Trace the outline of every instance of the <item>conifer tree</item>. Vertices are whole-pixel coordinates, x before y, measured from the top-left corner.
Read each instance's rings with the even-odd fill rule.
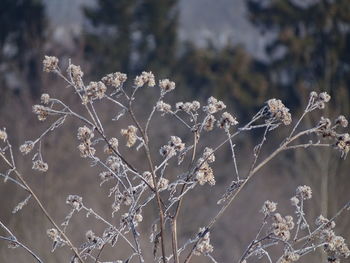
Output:
[[[299,102],[299,94],[304,93],[316,88],[327,91],[336,98],[336,102],[343,112],[350,112],[349,100],[350,96],[350,81],[349,77],[350,65],[350,57],[349,53],[350,41],[350,2],[346,0],[319,0],[313,1],[279,0],[268,1],[248,0],[248,6],[251,21],[264,32],[272,32],[276,36],[266,48],[271,60],[270,66],[270,80],[281,88],[284,95],[292,102]]]

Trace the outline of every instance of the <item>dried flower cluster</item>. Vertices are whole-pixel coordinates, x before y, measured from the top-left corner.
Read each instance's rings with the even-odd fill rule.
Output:
[[[94,155],[96,150],[92,146],[92,142],[91,140],[94,136],[94,132],[93,134],[92,130],[85,126],[78,128],[78,132],[77,137],[80,142],[81,140],[81,142],[78,147],[79,150],[82,157],[86,158],[87,157],[92,156]]]
[[[6,129],[2,129],[4,130],[0,130],[0,140],[4,141],[5,142],[7,140],[8,136],[6,132]]]
[[[207,232],[203,237],[199,243],[196,246],[194,253],[196,255],[205,255],[210,253],[213,252],[213,247],[210,243],[210,232]],[[200,233],[204,231],[204,229],[200,229]]]
[[[141,87],[145,85],[147,85],[149,87],[154,87],[156,85],[155,78],[152,72],[142,72],[142,74],[136,77],[134,83],[137,88]]]
[[[119,88],[120,86],[124,84],[127,79],[127,75],[123,73],[117,72],[115,73],[113,73],[109,74],[102,78],[102,80],[106,85],[111,86],[115,88]]]
[[[281,100],[277,99],[271,99],[267,101],[268,111],[269,117],[281,122],[285,125],[290,125],[292,121],[291,114],[289,113],[289,109],[283,104]]]
[[[59,61],[57,57],[51,56],[45,56],[45,57],[43,61],[43,70],[46,72],[53,72],[58,69],[58,65]]]
[[[280,238],[284,241],[288,241],[290,238],[290,229],[291,231],[294,227],[294,224],[293,217],[288,215],[284,217],[282,217],[279,213],[275,213],[273,217],[274,222],[272,225],[274,235],[275,235]]]
[[[131,125],[127,127],[129,128],[127,129],[123,129],[121,130],[121,134],[126,137],[127,141],[126,147],[132,147],[136,142],[137,141],[137,137],[136,132],[137,134],[137,128],[135,126]]]
[[[105,85],[102,81],[98,81],[100,82],[90,82],[90,84],[86,87],[85,92],[85,93],[83,96],[83,104],[87,104],[87,103],[97,99],[102,99],[104,96],[107,89]]]
[[[345,158],[350,149],[350,135],[337,130],[348,127],[348,120],[342,114],[333,121],[323,116],[317,124],[305,129],[300,124],[306,115],[313,111],[323,109],[331,97],[325,92],[312,92],[304,112],[284,140],[265,158],[261,158],[261,150],[270,131],[278,128],[281,124],[292,125],[292,115],[280,99],[271,99],[245,124],[239,123],[235,115],[226,111],[226,106],[223,101],[210,97],[203,105],[198,100],[168,104],[164,96],[176,87],[175,83],[167,79],[156,80],[152,72],[143,72],[134,79],[132,88],[126,86],[127,75],[120,72],[111,73],[85,86],[81,67],[69,63],[67,70],[60,70],[58,58],[46,56],[43,62],[44,72],[53,72],[62,78],[81,102],[71,107],[66,103],[45,93],[40,97],[41,105],[33,105],[33,111],[40,121],[56,119],[37,139],[28,140],[18,149],[25,155],[32,152],[32,169],[45,173],[49,167],[43,158],[42,149],[46,137],[64,124],[67,118],[73,118],[81,123],[77,133],[78,147],[81,157],[88,159],[98,174],[100,186],[109,187],[108,198],[111,218],[99,214],[85,204],[82,197],[74,194],[67,197],[66,202],[70,208],[61,226],[55,222],[17,168],[5,128],[0,130],[0,141],[4,148],[0,148],[0,156],[9,167],[1,176],[25,190],[29,195],[14,208],[13,212],[19,211],[31,200],[36,201],[53,226],[46,233],[53,242],[53,250],[62,246],[68,247],[73,255],[71,262],[105,262],[103,250],[110,245],[117,249],[118,259],[107,259],[116,262],[146,262],[153,251],[153,262],[171,262],[180,263],[180,259],[186,258],[189,263],[193,255],[204,256],[213,262],[218,262],[210,237],[214,227],[238,195],[260,170],[276,156],[287,150],[312,147],[324,147],[333,146],[341,152],[341,156]],[[321,247],[327,253],[329,262],[337,262],[350,256],[350,252],[343,237],[334,233],[335,219],[348,208],[350,203],[345,206],[330,220],[320,215],[316,220],[316,226],[311,224],[304,205],[313,195],[310,186],[298,186],[295,194],[290,201],[295,214],[284,216],[277,209],[277,202],[265,201],[261,209],[263,220],[258,232],[243,252],[238,262],[250,262],[250,257],[267,257],[270,262],[287,263],[296,262],[305,255]],[[205,191],[206,187],[198,187],[207,184],[213,187],[220,178],[214,172],[226,158],[220,158],[218,152],[225,148],[230,151],[224,155],[232,159],[232,178],[218,202],[220,209],[208,209],[211,214],[205,227],[193,232],[193,236],[187,240],[178,237],[182,221],[178,216],[186,198],[192,190]],[[79,236],[84,238],[81,244],[74,244],[66,233],[75,222],[71,220],[77,213],[86,214],[106,227],[85,231]],[[180,135],[175,132],[164,137],[152,138],[153,119],[155,115],[173,119],[188,132]],[[252,156],[236,154],[240,147],[237,138],[241,134],[261,128],[261,142],[252,148]],[[159,96],[150,107],[133,107],[138,100],[137,93],[143,86],[155,87],[157,82],[160,89],[144,90],[144,92],[158,92]],[[108,136],[111,131],[105,125],[96,104],[111,103],[118,113],[110,119],[119,123],[112,128],[113,137]],[[13,248],[22,245],[0,220],[0,227],[8,233]],[[150,227],[153,250],[149,254],[146,250],[149,246],[145,233],[149,235],[146,227]],[[134,108],[139,109],[146,118],[140,121]],[[129,256],[121,260],[119,256],[127,251],[131,252]],[[139,159],[129,158],[137,151]],[[125,246],[129,248],[121,253],[118,249]],[[125,145],[119,143],[122,137],[127,141]],[[313,143],[315,134],[320,139]],[[251,165],[247,168],[242,164],[247,162]],[[204,133],[216,129],[216,133]],[[332,140],[331,144],[323,142],[327,140]],[[139,141],[138,147],[132,147]]]
[[[165,157],[171,157],[184,150],[185,149],[185,145],[179,137],[175,136],[171,136],[171,137],[167,145],[164,145],[160,150],[160,154]]]

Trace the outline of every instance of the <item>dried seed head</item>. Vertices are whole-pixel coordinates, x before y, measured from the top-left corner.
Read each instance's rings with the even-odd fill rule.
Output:
[[[39,121],[44,121],[48,117],[49,113],[48,109],[49,111],[50,109],[44,106],[40,105],[34,105],[32,109],[33,109],[33,111],[38,117]]]
[[[206,255],[213,252],[213,247],[210,243],[210,232],[207,232],[198,243],[194,251],[194,255],[198,255],[196,256],[202,255]],[[204,231],[204,229],[200,229],[200,233]]]
[[[298,197],[304,200],[311,199],[312,197],[312,191],[310,187],[305,185],[303,186],[301,186],[297,187],[296,194]]]
[[[58,68],[58,63],[59,61],[57,57],[51,56],[45,56],[44,60],[43,61],[43,71],[46,72],[53,72],[57,70]]]
[[[162,94],[164,94],[171,91],[175,89],[175,82],[173,82],[168,79],[164,79],[159,81],[159,86],[161,90]]]
[[[208,182],[211,186],[215,185],[216,181],[215,182],[214,174],[212,169],[209,165],[207,161],[204,161],[203,157],[198,160],[198,165],[200,165],[195,174],[195,178],[201,186]]]
[[[267,216],[276,211],[277,205],[277,203],[267,200],[264,204],[261,210],[262,213],[266,216]]]
[[[290,199],[291,203],[291,205],[296,207],[297,205],[298,207],[299,202],[300,202],[298,198],[295,196]]]
[[[318,96],[317,92],[313,91],[311,92],[310,93],[310,98],[314,99],[318,98]]]
[[[290,238],[290,229],[291,231],[294,227],[294,225],[293,218],[290,216],[286,216],[284,219],[279,213],[275,213],[273,217],[274,222],[272,225],[273,234],[280,238],[284,241],[288,241]]]
[[[129,128],[127,129],[123,129],[121,130],[121,134],[127,138],[127,142],[126,146],[129,147],[131,147],[136,143],[137,139],[137,134],[136,136],[137,128],[135,126],[131,125],[127,127]]]
[[[116,156],[109,156],[106,161],[106,164],[111,170],[115,171],[119,170],[119,169],[122,164],[122,162],[120,158]]]
[[[78,211],[82,208],[83,204],[82,201],[82,197],[81,197],[77,195],[69,195],[66,200],[66,203],[72,206],[73,208],[74,209]]]
[[[25,141],[25,143],[21,145],[19,149],[21,153],[26,155],[27,154],[34,148],[34,142],[30,141]]]
[[[153,188],[154,188],[154,184],[153,180],[152,175],[149,171],[145,171],[143,174],[143,177],[144,179],[148,184],[150,186]]]
[[[70,64],[67,69],[67,72],[68,74],[71,78],[74,84],[78,87],[84,86],[83,85],[82,78],[84,74],[81,69],[81,67],[73,64]]]
[[[104,83],[100,81],[98,82],[90,82],[90,84],[86,87],[85,94],[84,94],[88,101],[98,99],[102,99],[104,96],[107,89]],[[84,105],[84,102],[83,103]]]
[[[207,102],[207,105],[203,107],[203,111],[209,114],[213,114],[226,108],[226,105],[221,101],[220,101],[213,97],[210,97]]]
[[[86,141],[78,145],[78,148],[80,152],[81,157],[85,158],[90,157],[95,155],[96,150],[91,146],[91,142],[90,141]]]
[[[277,262],[282,263],[289,263],[294,262],[299,260],[300,256],[300,255],[293,251],[294,252],[288,251],[286,251],[280,261]]]
[[[159,112],[170,113],[171,111],[171,105],[168,104],[163,102],[164,101],[158,101],[156,105],[156,110],[161,111]]]
[[[341,152],[341,156],[344,158],[346,158],[347,155],[350,150],[350,135],[347,133],[343,134],[341,134],[336,137],[337,140],[335,145],[337,149]]]
[[[346,116],[340,115],[335,121],[336,124],[341,126],[345,128],[348,126],[348,120],[344,117]]]
[[[134,220],[138,223],[139,223],[143,221],[143,216],[139,213],[135,215]]]
[[[269,117],[277,119],[277,120],[282,122],[285,125],[290,125],[292,121],[290,112],[289,114],[289,109],[283,104],[281,100],[275,99],[274,98],[267,101],[267,102]]]
[[[50,99],[50,98],[49,94],[44,93],[44,94],[41,95],[41,103],[45,104],[46,105],[49,103]]]
[[[327,92],[322,92],[321,94],[320,92],[318,99],[319,97],[319,100],[326,103],[330,101],[331,97]]]
[[[230,127],[238,124],[238,122],[235,117],[233,117],[230,113],[226,112],[224,112],[219,122],[218,121],[218,126],[223,129],[228,130]]]
[[[113,73],[109,74],[102,78],[102,80],[106,85],[111,86],[115,88],[118,88],[124,84],[124,83],[127,79],[127,75],[123,73],[117,72],[115,73]]]
[[[32,169],[35,170],[42,172],[46,172],[48,169],[48,164],[44,162],[41,160],[37,160],[33,162],[33,164]]]
[[[215,162],[215,156],[213,152],[213,150],[214,149],[207,147],[204,149],[203,158],[204,159],[209,163],[211,163]]]
[[[147,85],[149,87],[154,87],[155,85],[155,78],[152,72],[142,72],[142,74],[136,77],[134,83],[137,88],[141,87],[145,85]]]
[[[110,155],[113,154],[114,151],[117,151],[119,143],[117,138],[112,137],[108,142],[109,143],[105,145],[104,150],[105,153]]]
[[[169,146],[174,148],[175,150],[175,151],[179,152],[183,151],[185,147],[185,143],[182,143],[182,141],[180,137],[175,136],[171,136],[171,138],[169,142],[168,141]]]
[[[7,140],[8,136],[6,132],[6,131],[5,127],[2,131],[0,128],[0,140],[3,140],[5,142]]]
[[[205,119],[204,124],[204,130],[209,131],[213,130],[216,119],[215,119],[214,115],[210,115]]]
[[[48,237],[55,241],[57,241],[59,238],[59,233],[57,229],[51,228],[53,229],[48,229],[47,232]]]
[[[169,180],[164,178],[160,178],[158,182],[158,189],[159,191],[163,191],[167,189],[168,188]]]
[[[78,140],[82,141],[86,141],[91,139],[95,136],[94,135],[91,129],[86,126],[82,126],[84,127],[79,127],[78,130],[77,136]]]

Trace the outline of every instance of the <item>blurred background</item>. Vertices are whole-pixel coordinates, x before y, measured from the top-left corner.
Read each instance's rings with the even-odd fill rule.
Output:
[[[295,116],[301,113],[311,90],[326,91],[333,97],[327,109],[308,118],[305,125],[316,122],[323,114],[334,119],[341,113],[350,118],[350,1],[344,0],[90,0],[0,0],[0,128],[6,127],[15,149],[26,140],[35,138],[47,127],[48,123],[39,123],[31,112],[31,105],[38,103],[43,92],[54,95],[72,104],[79,103],[59,77],[42,73],[42,62],[44,54],[58,56],[64,69],[69,60],[82,66],[86,82],[99,79],[108,73],[119,71],[129,74],[130,79],[144,70],[153,71],[157,78],[168,77],[177,83],[176,95],[170,98],[170,102],[196,99],[202,102],[211,95],[223,100],[243,124],[268,99],[274,97],[282,99]],[[294,213],[288,201],[299,184],[311,185],[315,197],[307,204],[308,216],[311,220],[320,214],[330,217],[350,199],[349,158],[341,161],[339,153],[332,149],[317,151],[311,149],[285,153],[279,156],[252,181],[218,224],[213,233],[214,257],[220,262],[231,262],[239,257],[258,229],[262,217],[259,211],[264,200],[278,201],[281,213]],[[57,222],[62,222],[69,210],[64,204],[66,196],[73,193],[83,196],[90,206],[110,219],[111,200],[105,197],[109,187],[99,187],[98,171],[90,168],[90,163],[80,158],[76,146],[76,129],[80,125],[73,121],[46,138],[43,150],[50,168],[46,175],[35,174],[31,169],[30,157],[22,157],[15,151],[18,166],[40,197]],[[31,204],[15,215],[11,214],[13,207],[26,196],[24,192],[9,183],[0,183],[0,219],[13,229],[20,239],[29,244],[46,262],[67,262],[68,254],[63,248],[51,254],[51,244],[45,233],[50,226],[35,205]],[[232,180],[229,148],[219,155],[220,164],[216,167],[217,187],[204,186],[189,196],[180,218],[180,242],[187,240],[219,209],[215,204]],[[238,163],[243,170],[248,166],[247,156],[252,156],[252,148],[258,141],[259,131],[239,138],[236,143],[239,150]],[[103,230],[94,220],[83,216],[72,220],[71,237],[76,242],[83,240],[87,226]],[[6,243],[0,241],[0,262],[32,262],[20,251],[9,250]],[[157,118],[157,127],[163,127],[153,133],[166,143],[170,131],[183,132],[174,124]],[[337,229],[345,238],[350,239],[350,214],[338,221]],[[106,124],[111,132],[122,127],[108,121],[112,117],[113,109],[103,105],[98,108],[104,113]],[[283,130],[272,133],[272,143],[264,147],[263,156],[269,153],[283,138]],[[316,253],[300,262],[323,262],[323,253]],[[141,226],[147,233],[152,217],[151,213]],[[104,260],[111,260],[115,251],[106,251]],[[139,108],[150,107],[147,99],[139,102]],[[209,262],[207,258],[197,257],[192,262]],[[143,162],[143,156],[129,156],[136,161]],[[210,146],[216,142],[204,138]],[[6,168],[0,162],[1,173]],[[197,214],[191,213],[195,207]]]

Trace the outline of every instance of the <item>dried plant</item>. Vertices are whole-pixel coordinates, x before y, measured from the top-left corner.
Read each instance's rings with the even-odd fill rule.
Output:
[[[211,96],[203,106],[198,101],[178,102],[173,106],[165,101],[167,95],[175,89],[175,83],[167,79],[157,82],[152,72],[144,72],[135,78],[132,87],[127,87],[127,76],[119,72],[107,75],[99,81],[84,85],[81,67],[69,63],[66,73],[60,70],[58,58],[46,56],[43,62],[44,72],[53,72],[62,78],[75,95],[79,97],[84,113],[78,113],[64,102],[47,94],[42,95],[40,105],[34,105],[33,110],[39,120],[52,123],[37,139],[25,141],[18,150],[25,155],[33,154],[32,169],[44,173],[50,168],[42,154],[41,144],[45,137],[63,125],[67,118],[74,118],[79,124],[76,148],[82,157],[90,160],[92,165],[102,169],[99,175],[101,186],[108,181],[111,185],[110,194],[113,198],[110,211],[112,216],[119,219],[117,223],[108,221],[88,206],[79,195],[69,195],[66,200],[70,210],[61,225],[54,221],[40,200],[17,168],[12,148],[5,128],[0,131],[0,156],[9,169],[1,174],[5,182],[10,181],[28,193],[28,197],[14,208],[13,214],[22,209],[30,200],[34,200],[51,223],[53,228],[47,230],[47,234],[53,243],[53,251],[61,247],[68,247],[72,252],[71,262],[102,262],[102,252],[108,246],[114,247],[119,242],[126,242],[132,251],[128,258],[117,258],[112,262],[145,262],[145,255],[153,252],[154,262],[190,262],[193,256],[203,255],[215,263],[210,235],[218,221],[252,178],[277,155],[288,150],[313,147],[317,148],[332,147],[340,151],[340,156],[345,159],[350,149],[350,137],[348,133],[341,133],[340,129],[347,127],[348,122],[344,116],[340,116],[333,121],[324,117],[312,127],[305,129],[299,127],[306,115],[316,110],[323,110],[331,97],[326,93],[311,92],[306,108],[299,119],[294,123],[288,108],[278,99],[269,99],[247,124],[240,124],[235,116],[227,111],[225,103]],[[329,262],[336,262],[349,257],[350,253],[343,237],[334,233],[335,221],[350,205],[346,203],[330,220],[321,215],[312,223],[307,221],[304,203],[313,196],[310,186],[299,186],[290,202],[295,211],[295,216],[284,216],[277,212],[277,203],[267,200],[262,207],[262,222],[257,234],[240,256],[234,255],[234,262],[246,262],[253,257],[266,257],[269,262],[293,262],[321,247],[327,254]],[[206,184],[214,187],[216,179],[212,163],[217,162],[215,154],[226,146],[230,148],[234,170],[234,177],[217,202],[219,210],[194,236],[180,245],[178,239],[178,217],[185,196],[194,189]],[[172,118],[185,128],[192,139],[186,141],[175,135],[170,135],[157,152],[152,150],[160,141],[149,136],[155,114]],[[73,244],[66,234],[71,218],[79,212],[93,217],[105,225],[105,231],[99,236],[92,230],[87,230],[83,244]],[[262,140],[253,148],[253,157],[248,170],[238,167],[235,139],[242,133],[262,129]],[[119,114],[109,119],[119,122],[123,118],[130,123],[112,136],[108,136],[95,105],[103,101],[114,104]],[[138,91],[148,87],[154,89],[157,85],[159,89],[159,95],[146,119],[138,120],[134,108]],[[263,159],[259,158],[268,134],[282,126],[293,126],[283,141]],[[40,257],[19,241],[1,221],[0,227],[6,232],[0,238],[9,242],[10,247],[22,247],[40,263]],[[149,232],[139,230],[145,210],[150,209],[151,203],[156,204],[158,212],[149,228],[151,233],[148,239]],[[211,148],[200,140],[205,132],[209,137],[214,129],[220,129],[226,138],[222,141],[212,140],[217,145]],[[146,161],[147,171],[141,170],[144,165],[135,164],[124,154],[128,151],[141,151]],[[271,255],[270,248],[277,245],[281,248],[280,255]],[[153,251],[146,251],[143,243],[146,239],[153,244]],[[180,172],[175,177],[168,174],[169,169],[176,166]]]

